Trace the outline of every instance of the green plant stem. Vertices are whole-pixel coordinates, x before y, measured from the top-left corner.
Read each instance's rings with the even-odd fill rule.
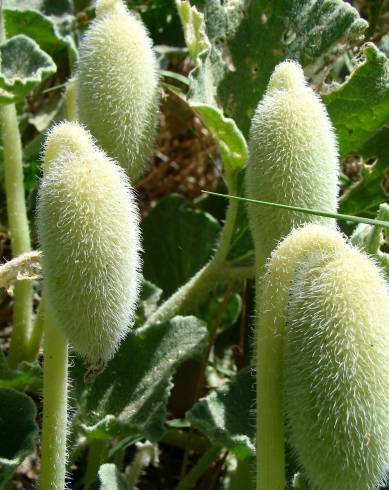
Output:
[[[175,490],[190,490],[194,486],[197,481],[205,472],[213,462],[217,458],[220,453],[222,449],[216,446],[211,446],[199,459],[196,464],[186,476],[179,484]]]
[[[178,314],[184,314],[196,305],[207,294],[219,283],[220,273],[219,269],[211,260],[184,285],[180,288],[157,309],[147,320],[146,325],[150,325],[167,320]]]
[[[22,159],[22,148],[15,104],[0,105],[0,123],[2,136],[4,159],[4,168],[7,208],[13,255],[15,257],[31,250],[29,229],[24,191],[24,181]],[[8,359],[10,367],[15,367],[21,360],[25,359],[25,354],[32,317],[32,285],[30,281],[24,281],[16,284],[14,289],[13,328],[10,351]],[[0,42],[6,42],[6,34],[2,6],[0,2]]]
[[[145,443],[137,443],[136,445],[137,449],[134,460],[129,469],[127,475],[127,482],[130,490],[134,489],[139,479],[141,472],[143,468],[149,465],[153,457],[153,454],[155,450],[151,443],[146,441]]]
[[[103,439],[94,439],[90,441],[88,454],[87,467],[85,472],[84,483],[84,488],[87,489],[97,480],[98,476],[98,472],[100,467],[105,461],[108,453],[108,449],[107,440]]]
[[[78,112],[76,92],[77,88],[76,83],[76,79],[72,78],[67,84],[66,97],[66,109],[67,119],[70,121],[76,121],[78,118]]]
[[[380,226],[374,226],[369,234],[367,243],[366,248],[367,252],[371,254],[377,254],[380,248],[381,242],[381,236],[383,228]],[[377,220],[384,221],[389,221],[389,205],[385,203],[380,205],[379,210],[377,214]]]
[[[334,253],[346,245],[341,235],[323,226],[311,225],[288,236],[274,251],[267,268],[266,274],[263,278],[264,263],[261,259],[257,265],[256,286],[256,306],[257,310],[256,331],[256,428],[257,490],[285,490],[285,453],[283,409],[283,381],[282,377],[283,369],[283,341],[288,301],[289,289],[297,267],[307,254],[317,251]]]
[[[44,323],[44,303],[43,298],[38,307],[34,323],[32,329],[27,350],[27,354],[26,359],[31,362],[35,360],[38,354],[41,343],[43,331]]]
[[[210,331],[209,339],[206,351],[204,353],[198,378],[194,394],[194,403],[199,399],[206,375],[206,371],[209,359],[216,337],[217,332],[222,320],[231,295],[233,284],[231,281],[225,291],[222,303],[220,306],[217,316]],[[193,435],[193,428],[191,425],[188,436],[187,445],[185,449],[181,471],[181,477],[183,478],[186,473],[187,466],[189,458],[189,454],[191,439]]]
[[[31,250],[31,246],[24,191],[24,184],[21,142],[15,104],[0,105],[0,113],[2,137],[4,153],[4,161],[5,183],[9,226],[11,235],[12,251],[14,257]],[[13,328],[9,360],[10,367],[16,366],[22,360],[26,358],[26,352],[32,316],[32,285],[30,281],[20,281],[15,285],[14,294],[14,307]]]
[[[231,263],[226,263],[223,269],[223,276],[227,280],[240,280],[253,279],[255,276],[255,266],[242,266],[236,267],[230,264]]]
[[[257,317],[256,340],[256,386],[257,390],[256,411],[256,425],[257,429],[256,440],[257,472],[257,490],[285,490],[285,476],[284,433],[282,395],[282,359],[283,335],[273,333],[274,326],[271,320],[263,321],[263,316]],[[275,292],[269,288],[265,293],[265,299],[262,295],[262,290],[259,282],[262,276],[262,264],[258,264],[259,272],[256,281],[256,305],[259,312],[271,304],[271,295]]]
[[[68,345],[62,334],[53,324],[46,310],[44,322],[44,331],[45,335],[44,346],[44,371],[43,404],[42,449],[41,465],[40,490],[63,490],[65,486],[66,452],[67,399]]]
[[[157,309],[150,317],[145,324],[150,325],[160,321],[165,321],[178,314],[184,314],[190,311],[203,298],[218,285],[220,281],[225,280],[226,275],[224,271],[226,260],[230,247],[236,219],[238,208],[238,202],[235,200],[231,200],[228,205],[225,222],[220,237],[217,249],[212,259],[184,285],[180,288]],[[230,192],[235,192],[235,181],[231,180],[229,186]]]

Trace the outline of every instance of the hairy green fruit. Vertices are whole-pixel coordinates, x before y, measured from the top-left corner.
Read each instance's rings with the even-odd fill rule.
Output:
[[[289,290],[289,301],[284,340],[284,402],[291,443],[314,489],[367,490],[376,488],[383,483],[389,462],[389,292],[380,270],[369,257],[348,245],[335,251],[313,251],[300,263]]]
[[[107,154],[117,160],[126,171],[132,182],[143,173],[155,139],[158,113],[159,92],[157,63],[152,47],[152,43],[142,22],[129,12],[121,0],[98,0],[96,7],[96,19],[87,31],[81,44],[77,80],[78,78],[77,96],[80,122],[85,123]]]
[[[249,144],[249,157],[246,179],[246,193],[248,198],[322,210],[336,213],[337,205],[338,155],[335,137],[326,110],[318,97],[306,83],[302,69],[296,62],[286,61],[277,66],[269,82],[266,94],[258,106],[252,121]],[[289,233],[293,227],[308,221],[321,222],[328,225],[334,221],[314,216],[308,216],[300,213],[248,204],[250,222],[257,253],[263,260],[269,257],[277,242]]]
[[[103,152],[96,147],[90,134],[81,126],[75,123],[65,123],[55,127],[48,136],[45,153],[45,171],[39,192],[38,215],[38,228],[43,257],[44,292],[48,309],[56,325],[61,328],[75,349],[93,364],[109,360],[126,334],[133,318],[138,295],[140,261],[139,257],[140,243],[137,208],[132,191],[123,170]]]

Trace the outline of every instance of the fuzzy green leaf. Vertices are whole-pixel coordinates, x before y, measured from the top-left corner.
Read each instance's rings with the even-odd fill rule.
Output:
[[[389,61],[385,55],[371,43],[367,43],[357,59],[357,65],[347,80],[329,93],[322,96],[332,121],[335,126],[338,139],[341,157],[352,153],[356,153],[362,149],[364,145],[381,126],[389,121]]]
[[[222,2],[218,0],[210,0],[204,3],[204,10],[205,29],[202,24],[198,29],[191,28],[198,33],[197,64],[191,75],[191,101],[215,105],[223,109],[225,115],[233,118],[243,133],[247,136],[251,118],[258,102],[264,92],[270,76],[276,64],[288,58],[296,59],[305,67],[308,74],[313,75],[339,51],[338,43],[345,45],[359,37],[366,28],[367,24],[349,4],[340,0],[282,0],[275,2],[270,0],[233,2]],[[184,32],[189,31],[184,23]],[[187,15],[187,23],[192,20]]]
[[[206,104],[190,103],[191,107],[198,113],[203,122],[210,132],[218,146],[224,167],[230,172],[235,172],[244,166],[247,160],[248,156],[247,144],[242,134],[236,125],[233,119],[224,117],[222,111],[216,107]]]
[[[24,387],[28,386],[29,390],[36,392],[40,391],[42,383],[42,369],[38,363],[34,363],[24,362],[20,363],[16,369],[9,368],[8,364],[3,354],[0,351],[0,387],[9,388]]]
[[[372,44],[368,42],[364,47],[357,59],[355,69],[344,83],[322,97],[326,105],[338,137],[341,156],[345,156],[352,153],[362,155],[366,160],[372,158],[377,160],[373,166],[362,165],[361,173],[361,179],[347,190],[340,202],[340,212],[347,214],[363,214],[369,216],[375,215],[379,204],[388,200],[389,178],[389,62],[388,58]]]
[[[44,51],[53,57],[59,56],[60,52],[70,48],[74,50],[75,46],[70,35],[73,18],[67,15],[65,18],[57,17],[49,17],[36,10],[25,10],[20,6],[17,8],[6,8],[4,11],[5,24],[7,29],[7,36],[11,38],[16,35],[23,34],[34,40],[40,47]]]
[[[219,224],[211,215],[192,209],[184,197],[173,194],[160,200],[157,205],[142,222],[143,247],[145,252],[143,269],[144,277],[162,289],[164,298],[168,297],[180,286],[188,280],[209,260],[220,230]]]
[[[40,83],[49,76],[56,72],[56,66],[52,59],[48,54],[41,50],[36,42],[24,35],[17,35],[0,45],[1,60],[0,87],[2,90],[0,93],[0,102],[10,102],[24,97],[36,85]],[[5,95],[4,91],[8,92]]]
[[[99,467],[98,475],[100,482],[100,490],[130,490],[129,486],[123,474],[118,471],[116,465],[112,464],[104,464]]]
[[[189,51],[195,63],[197,63],[201,52],[210,48],[210,44],[205,32],[204,16],[198,11],[196,7],[191,7],[190,2],[187,0],[181,1],[177,0],[177,7],[184,33],[185,41]]]
[[[216,390],[206,397],[202,399],[188,412],[187,417],[193,426],[205,434],[214,445],[223,446],[233,451],[236,456],[241,459],[249,458],[255,454],[254,440],[255,436],[255,422],[252,417],[252,410],[255,405],[255,378],[252,372],[242,369],[229,384],[222,388]]]
[[[176,317],[169,321],[138,329],[129,333],[118,352],[105,371],[96,378],[93,384],[84,384],[83,379],[85,370],[78,358],[70,376],[74,380],[75,394],[74,399],[79,400],[77,419],[84,431],[89,437],[102,438],[113,436],[141,435],[151,440],[158,440],[164,432],[164,424],[166,416],[166,405],[172,385],[171,377],[178,366],[202,348],[207,334],[207,329],[203,322],[194,317]]]
[[[35,450],[35,445],[34,441],[38,433],[38,426],[35,420],[36,416],[36,408],[32,399],[26,395],[11,388],[0,388],[0,432],[1,436],[0,441],[0,487],[2,488],[25,457],[30,454]]]
[[[18,9],[22,11],[36,10],[41,12],[46,15],[58,16],[59,17],[73,12],[73,4],[72,0],[7,0],[3,0],[3,9]]]
[[[301,473],[296,473],[293,478],[292,484],[292,488],[296,490],[310,490],[309,487],[309,486],[303,474]]]
[[[211,45],[205,32],[206,28],[203,15],[197,11],[196,7],[191,7],[188,1],[177,2],[178,9],[183,27],[186,41],[189,51],[197,66],[191,74],[191,96],[188,103],[199,115],[218,145],[223,164],[226,170],[233,173],[244,166],[248,158],[246,141],[233,119],[225,117],[214,99],[216,83],[212,77],[211,68],[202,66],[208,63],[208,55],[204,61],[204,53],[208,53],[211,49]],[[198,74],[201,88],[194,89],[198,82],[194,83],[194,73]],[[200,91],[201,95],[196,97],[195,93]]]

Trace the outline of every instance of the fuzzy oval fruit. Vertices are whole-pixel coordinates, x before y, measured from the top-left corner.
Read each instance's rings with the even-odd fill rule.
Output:
[[[91,364],[107,361],[113,356],[120,342],[125,336],[132,321],[138,296],[140,260],[140,240],[138,212],[132,190],[122,169],[102,151],[96,147],[90,134],[81,126],[76,123],[65,123],[55,127],[48,136],[45,153],[45,172],[39,189],[38,212],[38,229],[43,258],[43,271],[45,302],[57,326],[61,328],[76,351],[83,355]]]
[[[338,156],[336,140],[325,108],[319,98],[305,82],[303,70],[296,62],[286,61],[276,67],[270,80],[265,94],[258,106],[252,121],[249,142],[249,157],[246,176],[246,194],[248,198],[322,210],[336,213],[337,206]],[[306,222],[316,222],[331,226],[331,220],[311,215],[260,206],[250,202],[248,209],[250,224],[257,252],[264,259],[268,258],[279,240],[287,235],[294,227]]]
[[[381,271],[369,257],[356,249],[348,246],[339,249],[334,253],[317,251],[308,255],[296,273],[290,289],[289,302],[284,340],[284,405],[290,441],[313,488],[321,490],[371,490],[383,483],[389,464],[389,293]]]
[[[98,0],[96,7],[96,18],[87,31],[80,47],[77,80],[77,98],[80,121],[86,125],[97,140],[99,145],[124,168],[132,182],[143,173],[152,150],[156,134],[159,99],[158,65],[152,47],[152,42],[142,22],[129,12],[121,0]]]

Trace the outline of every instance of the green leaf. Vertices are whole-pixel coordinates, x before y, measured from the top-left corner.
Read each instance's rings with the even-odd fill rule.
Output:
[[[173,194],[160,200],[156,206],[142,222],[143,247],[145,252],[143,269],[144,277],[162,289],[164,298],[168,297],[195,274],[209,259],[220,231],[220,227],[217,221],[208,214],[192,209],[184,197]]]
[[[22,11],[27,11],[33,9],[40,11],[46,15],[58,16],[59,17],[73,12],[73,4],[72,0],[7,0],[3,0],[3,9],[18,9]]]
[[[51,75],[56,72],[56,66],[52,59],[48,54],[41,50],[36,42],[24,35],[17,35],[0,45],[1,61],[0,88],[6,91],[8,95],[4,95],[2,91],[0,94],[0,102],[10,102],[24,97],[35,86]]]
[[[190,2],[186,0],[177,2],[177,7],[184,32],[185,40],[187,46],[190,54],[192,57],[195,63],[198,63],[199,57],[201,52],[210,48],[210,44],[205,32],[204,16],[198,11],[196,7],[191,7]]]
[[[74,49],[74,43],[71,39],[70,34],[70,24],[72,21],[72,17],[62,18],[56,18],[48,17],[36,10],[24,10],[20,7],[15,9],[9,8],[4,10],[5,23],[7,30],[7,34],[9,38],[20,34],[24,34],[34,40],[40,47],[44,51],[54,57],[59,56],[60,52],[70,48]]]
[[[355,69],[342,85],[336,87],[330,92],[322,96],[334,125],[339,142],[341,157],[352,153],[361,155],[367,160],[371,158],[377,160],[373,166],[368,166],[364,164],[361,170],[361,179],[347,190],[340,200],[340,212],[347,214],[354,214],[375,215],[379,204],[388,200],[389,158],[389,60],[382,52],[371,43],[367,43],[363,48],[356,59]]]
[[[16,369],[10,369],[3,354],[0,351],[0,387],[16,388],[17,387],[28,387],[30,391],[37,392],[41,389],[42,383],[42,369],[37,362],[33,363],[25,362],[20,363]]]
[[[155,44],[161,46],[183,46],[183,35],[177,11],[174,0],[154,0],[151,2],[141,2],[138,0],[127,0],[128,7],[133,10],[137,10],[140,14],[144,23],[147,27]]]
[[[203,122],[210,132],[218,146],[223,163],[226,170],[233,173],[243,167],[246,163],[248,156],[247,144],[242,134],[233,119],[224,117],[222,111],[216,107],[210,105],[195,103],[190,103],[190,105],[199,115]]]
[[[303,474],[299,472],[294,475],[292,484],[292,488],[298,490],[310,490],[308,483],[306,479]]]
[[[194,13],[183,18],[181,13],[186,40],[190,50],[195,52],[196,65],[190,76],[191,84],[191,101],[214,105],[222,109],[225,115],[233,118],[244,135],[247,136],[251,118],[258,102],[264,92],[271,74],[276,64],[288,58],[298,60],[306,69],[307,73],[312,75],[339,53],[338,42],[345,46],[361,36],[368,24],[358,16],[356,9],[341,0],[280,0],[276,2],[271,0],[231,2],[223,2],[219,0],[208,0],[204,5],[204,20]],[[188,33],[192,31],[197,44],[188,42]],[[197,30],[194,24],[194,18],[197,23]]]
[[[129,486],[124,475],[119,472],[115,464],[102,464],[98,472],[98,476],[100,480],[100,490],[130,490]]]
[[[187,417],[193,426],[206,435],[213,444],[225,447],[232,451],[240,459],[249,458],[255,454],[254,440],[255,436],[255,423],[252,412],[255,405],[255,379],[253,373],[247,370],[241,370],[229,384],[222,388],[216,390],[206,397],[202,399],[188,412]]]
[[[166,405],[172,385],[171,377],[178,366],[202,348],[207,334],[207,329],[203,322],[194,317],[176,317],[169,321],[138,329],[130,333],[122,344],[118,352],[105,371],[96,378],[93,384],[84,384],[83,379],[85,370],[78,357],[71,374],[75,389],[74,399],[79,403],[77,418],[78,422],[89,437],[106,438],[113,436],[141,435],[152,441],[159,439],[163,435],[166,415]]]
[[[222,110],[217,106],[214,96],[214,90],[215,82],[212,77],[212,71],[207,68],[203,68],[203,62],[207,63],[209,55],[205,54],[206,60],[204,61],[204,54],[210,51],[211,45],[205,32],[204,16],[197,11],[196,7],[191,7],[188,1],[176,3],[180,16],[188,49],[197,66],[191,74],[191,96],[188,103],[198,114],[218,145],[223,164],[227,171],[232,173],[243,167],[247,160],[247,145],[244,137],[233,119],[224,117]],[[201,87],[194,90],[194,81],[195,77],[194,73],[198,74]],[[196,96],[197,91],[201,93]]]
[[[389,195],[389,126],[385,126],[375,133],[357,152],[366,158],[371,158],[375,159],[374,165],[367,165],[364,163],[361,170],[361,180],[351,186],[341,198],[339,209],[342,213],[355,215],[358,214],[369,216],[375,216],[379,205],[388,201]]]
[[[367,43],[357,58],[357,64],[354,70],[345,82],[327,94],[323,95],[322,98],[326,105],[331,119],[336,129],[341,157],[353,153],[358,153],[364,145],[381,126],[389,121],[389,61],[385,55],[371,43]]]
[[[38,426],[35,420],[36,416],[36,408],[34,403],[31,398],[22,393],[10,388],[0,388],[0,432],[1,436],[0,441],[0,487],[2,488],[25,457],[34,452],[35,448],[34,441],[38,433]]]

